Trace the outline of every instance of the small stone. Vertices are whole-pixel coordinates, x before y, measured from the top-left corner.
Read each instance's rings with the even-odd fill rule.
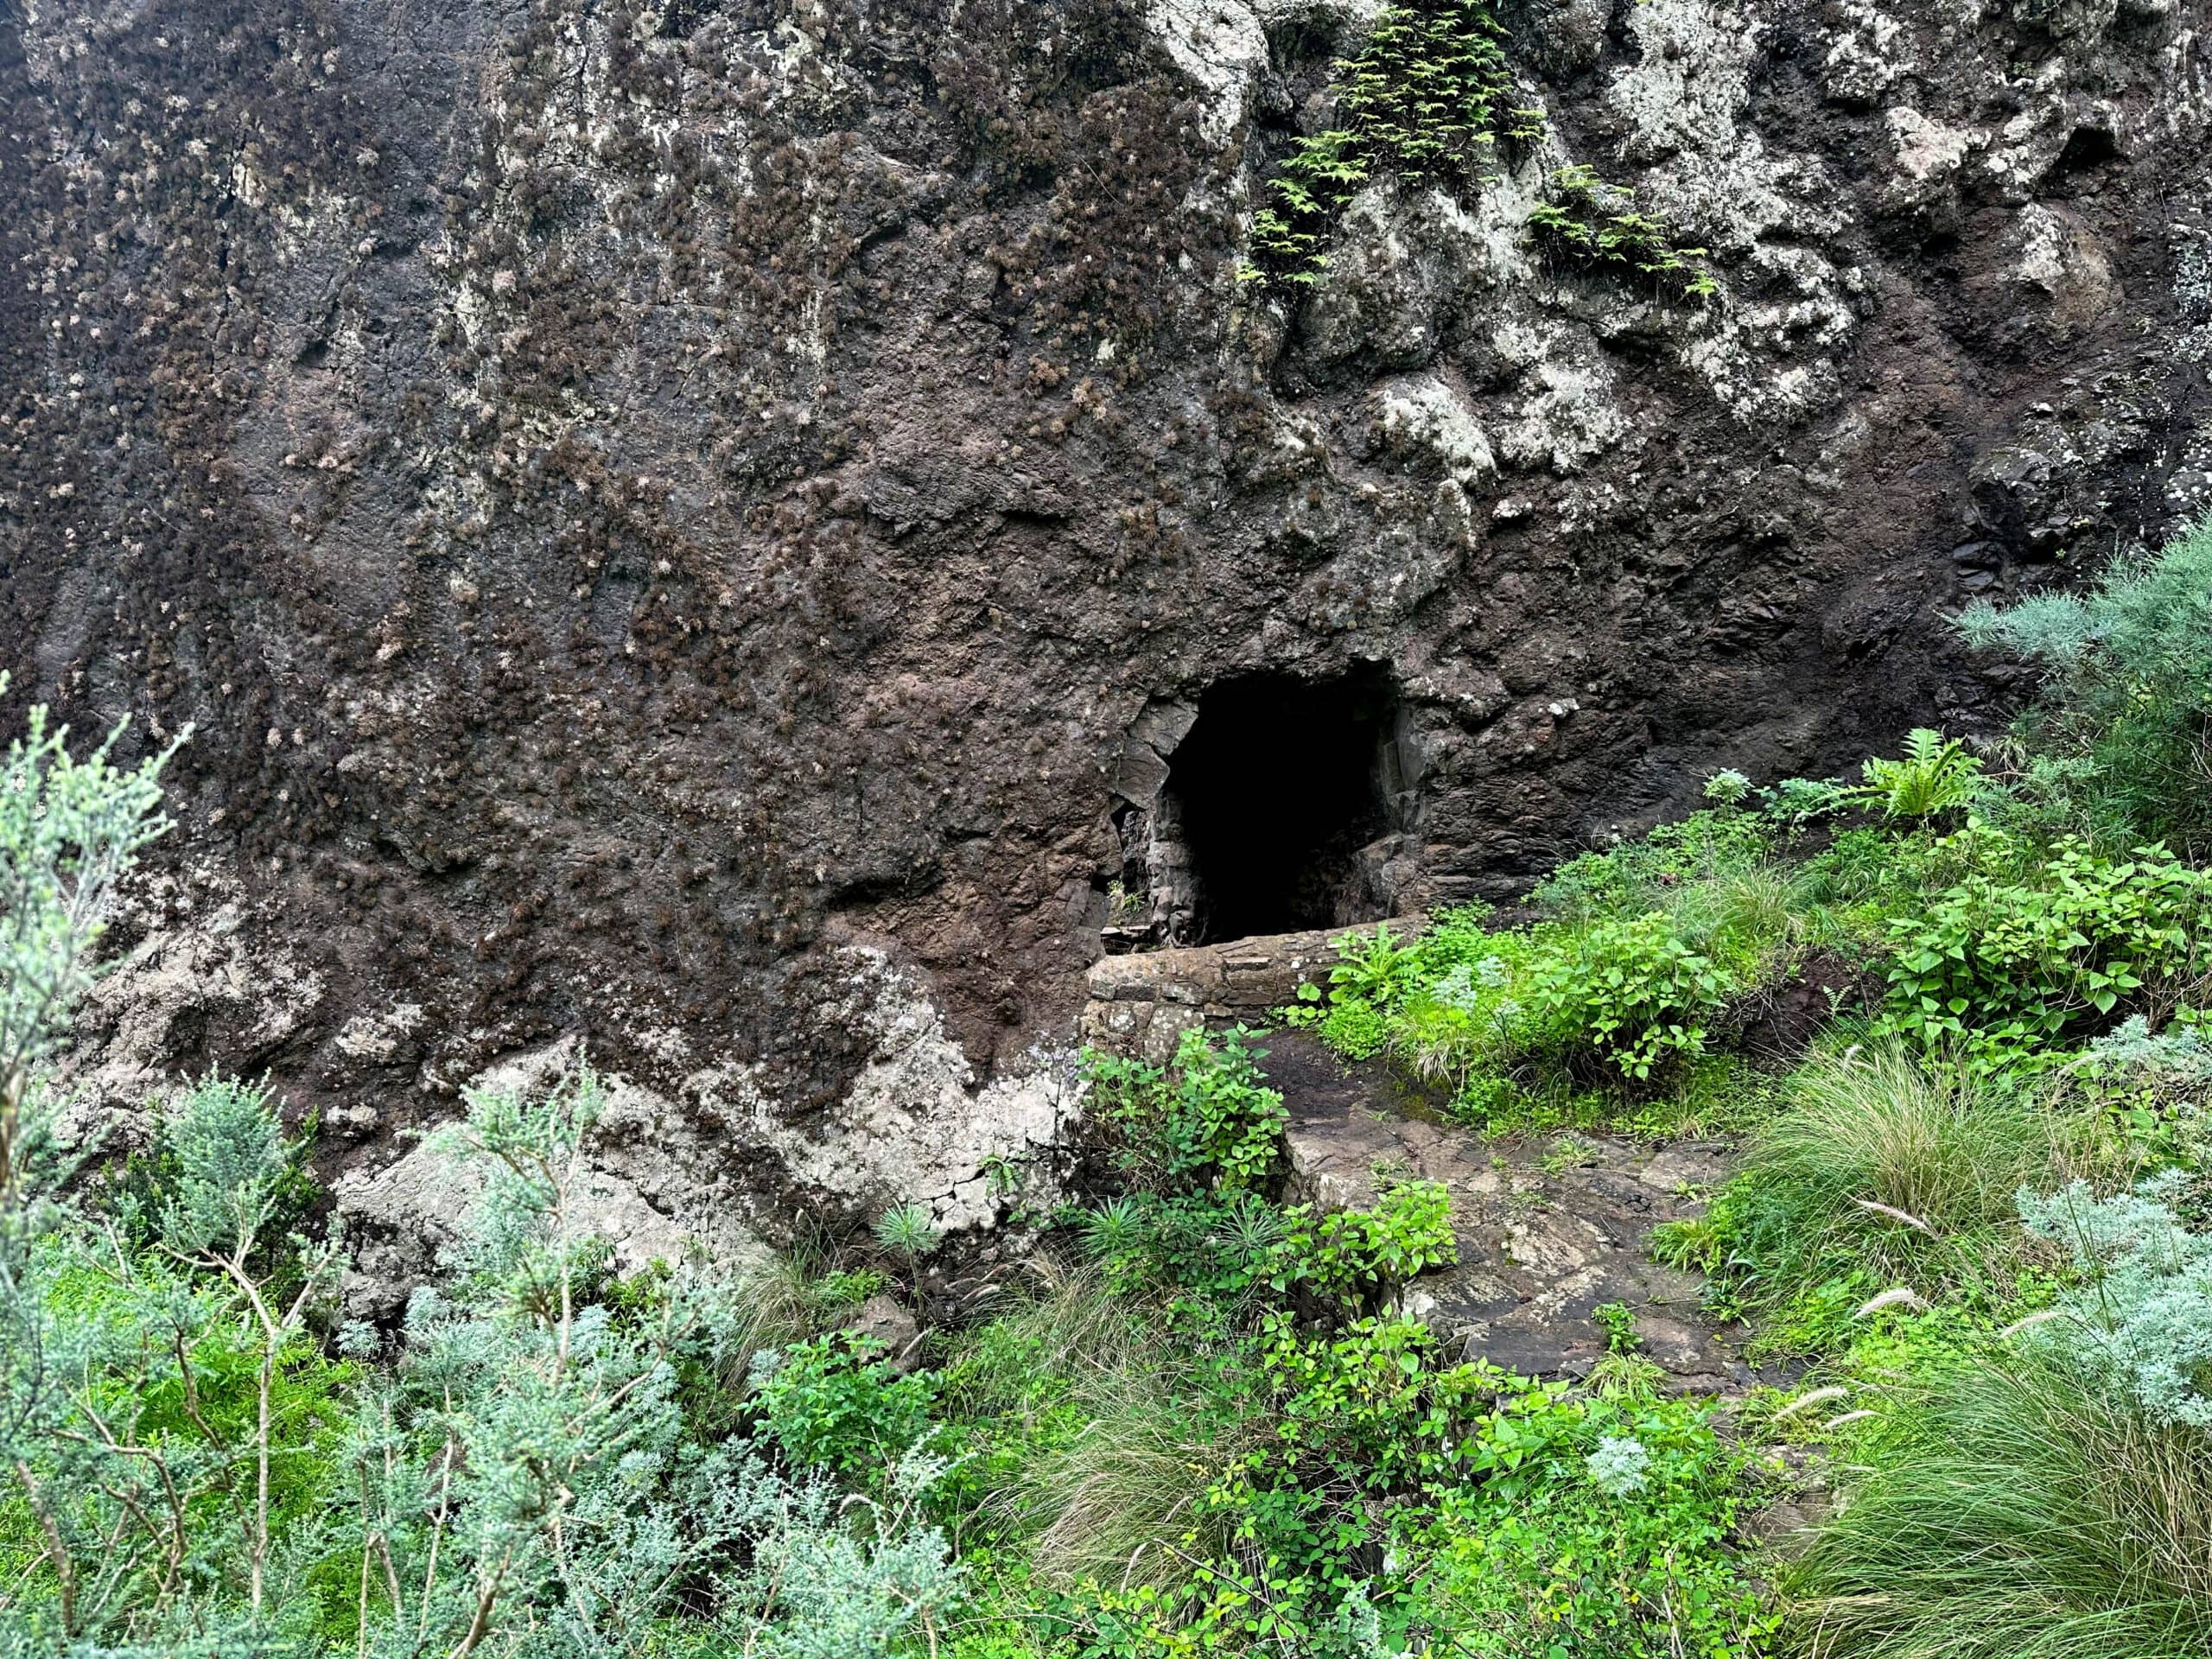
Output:
[[[861,1304],[848,1329],[883,1344],[891,1370],[902,1374],[914,1370],[920,1363],[921,1332],[915,1319],[887,1293],[880,1293]]]

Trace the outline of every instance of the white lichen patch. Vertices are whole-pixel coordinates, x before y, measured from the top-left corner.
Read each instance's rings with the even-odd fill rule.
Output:
[[[2015,282],[2050,297],[2052,320],[2063,323],[2090,321],[2121,302],[2122,296],[2109,260],[2092,231],[2072,213],[2038,202],[2024,207],[2006,240],[2015,259],[2010,273]]]
[[[1203,104],[1199,117],[1200,136],[1216,147],[1227,141],[1243,118],[1251,88],[1269,63],[1264,28],[1268,23],[1322,12],[1357,25],[1380,13],[1385,0],[1150,0],[1144,11],[1144,26],[1168,58],[1201,91]]]
[[[1242,118],[1253,79],[1267,66],[1268,50],[1260,20],[1243,0],[1152,0],[1145,13],[1146,27],[1175,65],[1198,87],[1204,98],[1199,118],[1200,134],[1209,144],[1217,146],[1226,142]]]
[[[1448,476],[1465,489],[1497,471],[1497,463],[1490,440],[1471,410],[1455,390],[1431,374],[1387,382],[1377,392],[1376,427],[1385,446],[1394,452],[1425,457],[1441,466]]]
[[[1890,8],[1859,0],[1842,0],[1835,9],[1834,34],[1824,62],[1824,77],[1829,95],[1841,101],[1872,104],[1892,86],[1907,67],[1910,42],[1902,39],[1904,24]]]
[[[1564,476],[1577,472],[1629,434],[1630,422],[1616,399],[1613,372],[1595,350],[1558,325],[1515,322],[1502,326],[1493,332],[1492,342],[1501,357],[1522,368],[1523,391],[1498,429],[1495,449],[1504,463],[1516,467],[1546,467]]]
[[[1900,175],[1915,184],[1923,184],[1946,177],[1961,168],[1970,148],[1984,139],[1972,130],[1951,128],[1927,117],[1909,105],[1900,105],[1886,111],[1885,120],[1896,145],[1896,166]]]
[[[351,1058],[379,1063],[392,1058],[404,1039],[420,1030],[425,1023],[424,1010],[420,1003],[407,1001],[379,1013],[355,1016],[342,1027],[334,1040],[337,1048]]]
[[[1651,0],[1633,9],[1630,22],[1640,54],[1607,83],[1606,99],[1627,125],[1629,155],[1654,162],[1640,189],[1646,205],[1667,226],[1675,241],[1709,247],[1725,291],[1700,315],[1672,326],[1676,359],[1701,378],[1736,417],[1746,423],[1796,417],[1823,397],[1833,380],[1833,355],[1858,326],[1848,277],[1818,248],[1841,229],[1844,194],[1812,158],[1773,156],[1745,118],[1764,25],[1753,11],[1725,0]],[[1759,296],[1746,303],[1737,289]]]
[[[742,1100],[748,1128],[780,1155],[793,1179],[844,1198],[869,1203],[919,1203],[929,1206],[937,1226],[949,1230],[993,1225],[1003,1206],[994,1187],[994,1170],[1011,1179],[1052,1145],[1081,1103],[1071,1058],[1037,1051],[1029,1070],[976,1088],[973,1065],[950,1033],[924,984],[874,946],[842,946],[847,1015],[872,1044],[870,1055],[830,1124],[794,1125],[781,1119],[773,1103],[753,1089],[732,1090],[729,1070],[695,1077],[686,1091],[718,1095],[724,1111]]]
[[[1638,50],[1636,60],[1615,73],[1606,99],[1630,124],[1630,151],[1652,159],[1688,151],[1724,154],[1737,142],[1737,120],[1748,102],[1751,69],[1763,23],[1742,8],[1719,0],[1643,0],[1630,10],[1629,25]]]

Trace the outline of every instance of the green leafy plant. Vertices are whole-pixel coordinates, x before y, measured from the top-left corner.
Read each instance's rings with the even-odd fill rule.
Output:
[[[1573,164],[1556,170],[1548,177],[1544,197],[1531,208],[1527,223],[1540,245],[1567,264],[1626,275],[1660,295],[1700,303],[1719,293],[1718,281],[1703,264],[1707,249],[1675,245],[1662,221],[1637,207],[1634,190],[1605,181],[1589,165]]]
[[[1937,731],[1918,728],[1907,735],[1904,755],[1897,760],[1870,758],[1864,765],[1864,784],[1847,792],[1849,798],[1880,809],[1887,817],[1922,820],[1962,810],[1972,801],[1981,764],[1959,740],[1947,740]]]
[[[1706,957],[1677,938],[1662,912],[1623,920],[1601,920],[1568,935],[1532,960],[1523,984],[1536,1039],[1565,1053],[1587,1055],[1608,1073],[1624,1082],[1643,1084],[1702,1054],[1707,1036],[1703,1020],[1721,1005],[1730,988],[1726,976]]]
[[[1356,1060],[1370,1058],[1382,1052],[1389,1046],[1392,1032],[1391,1019],[1383,1010],[1357,996],[1340,996],[1332,1000],[1324,1016],[1317,1022],[1319,1033],[1331,1047],[1346,1058]]]
[[[1222,1193],[1258,1189],[1268,1181],[1281,1158],[1282,1132],[1287,1118],[1281,1096],[1262,1082],[1249,1031],[1241,1026],[1214,1041],[1200,1029],[1185,1033],[1175,1057],[1178,1079],[1166,1111],[1167,1169],[1171,1177],[1200,1180]]]
[[[1093,1090],[1094,1115],[1116,1136],[1116,1155],[1124,1171],[1140,1184],[1156,1191],[1184,1191],[1197,1187],[1224,1195],[1267,1185],[1279,1163],[1286,1114],[1280,1094],[1266,1086],[1257,1068],[1253,1032],[1241,1026],[1217,1037],[1198,1027],[1185,1031],[1179,1039],[1172,1075],[1113,1056],[1087,1053],[1084,1065]]]
[[[1592,1318],[1606,1333],[1607,1351],[1613,1353],[1633,1352],[1641,1345],[1634,1311],[1624,1303],[1613,1302],[1599,1305],[1592,1310]]]
[[[1419,1275],[1453,1263],[1457,1259],[1456,1240],[1450,1225],[1449,1192],[1440,1184],[1421,1180],[1385,1183],[1372,1210],[1316,1212],[1302,1205],[1285,1214],[1282,1236],[1274,1248],[1273,1281],[1278,1291],[1297,1287],[1330,1304],[1343,1317],[1380,1311],[1400,1288]]]
[[[1297,1001],[1283,1012],[1289,1025],[1318,1028],[1325,1042],[1348,1058],[1363,1060],[1382,1052],[1389,1039],[1391,1008],[1419,976],[1421,951],[1395,937],[1386,922],[1370,932],[1352,932],[1336,940],[1339,960],[1330,969],[1331,992],[1325,995],[1311,984],[1300,987]]]
[[[1445,1542],[1430,1573],[1439,1625],[1506,1653],[1598,1655],[1649,1659],[1692,1653],[1743,1659],[1764,1651],[1775,1624],[1726,1541],[1741,1500],[1741,1459],[1715,1435],[1706,1409],[1692,1402],[1591,1398],[1554,1385],[1510,1392],[1476,1425],[1465,1459],[1471,1478],[1444,1500]]]
[[[1967,1039],[2013,1052],[2176,985],[2190,984],[2200,970],[2212,880],[2158,848],[2141,849],[2132,861],[2117,861],[2069,838],[2025,870],[2004,867],[2004,839],[1992,830],[1963,836],[1970,857],[1995,866],[1974,868],[1934,896],[1923,913],[1893,917],[1887,925],[1892,956],[1885,1028],[1932,1045]]]
[[[1752,794],[1752,785],[1747,775],[1733,768],[1726,768],[1714,772],[1706,779],[1701,791],[1704,798],[1723,807],[1740,805]]]
[[[1339,960],[1330,970],[1330,981],[1338,997],[1356,999],[1376,1007],[1388,1007],[1402,995],[1416,967],[1417,950],[1394,935],[1388,923],[1378,925],[1371,933],[1351,932],[1335,941]]]
[[[899,1376],[886,1362],[882,1344],[853,1332],[838,1332],[755,1357],[751,1381],[768,1435],[798,1467],[827,1469],[849,1478],[865,1478],[894,1465],[929,1433],[932,1379],[925,1373]]]

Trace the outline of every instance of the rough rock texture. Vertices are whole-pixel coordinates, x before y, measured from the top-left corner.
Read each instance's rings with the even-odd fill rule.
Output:
[[[1326,71],[1373,4],[1245,0],[16,0],[0,13],[0,652],[16,678],[0,719],[45,698],[86,731],[129,713],[149,737],[197,728],[172,774],[180,829],[82,1064],[119,1091],[181,1067],[266,1068],[372,1161],[486,1065],[569,1037],[723,1138],[721,1178],[763,1217],[906,1178],[947,1204],[1064,1092],[1039,1039],[1066,1032],[1124,871],[1115,782],[1141,719],[1239,672],[1386,673],[1397,701],[1389,838],[1367,862],[1399,909],[1510,887],[1563,847],[1687,798],[1705,768],[1821,772],[1923,720],[1977,720],[2007,690],[1955,661],[1937,616],[2160,537],[2212,492],[2204,377],[2212,321],[2204,181],[2212,77],[2198,0],[1520,0],[1501,10],[1550,139],[1466,200],[1378,182],[1347,213],[1326,279],[1293,304],[1236,276],[1255,189],[1294,131],[1327,121]],[[1713,260],[1719,302],[1687,309],[1541,263],[1521,225],[1549,168],[1574,159],[1629,183]]]
[[[1107,957],[1093,966],[1086,978],[1086,999],[1077,1020],[1077,1035],[1089,1046],[1165,1065],[1173,1056],[1184,1030],[1242,1020],[1255,1025],[1268,1024],[1270,1012],[1292,1001],[1302,983],[1327,984],[1327,970],[1341,958],[1338,945],[1345,930],[1330,929]],[[1425,919],[1417,916],[1395,919],[1390,925],[1394,938],[1407,941],[1421,932]]]
[[[728,1265],[756,1262],[767,1248],[760,1230],[781,1230],[794,1217],[757,1204],[758,1162],[779,1154],[789,1179],[878,1206],[919,1200],[940,1230],[988,1229],[1017,1196],[1035,1203],[1052,1196],[1050,1150],[1063,1136],[1062,1109],[1076,1099],[1071,1084],[989,1085],[971,1103],[965,1068],[942,1072],[942,1092],[892,1103],[873,1098],[865,1077],[828,1145],[785,1132],[741,1074],[696,1073],[673,1100],[619,1075],[606,1077],[606,1105],[585,1142],[592,1174],[578,1201],[586,1230],[613,1240],[617,1268],[627,1273],[700,1250]],[[430,1272],[485,1186],[483,1166],[425,1139],[388,1164],[360,1163],[338,1179],[333,1197],[352,1244],[346,1301],[358,1316],[389,1318]],[[575,1042],[565,1040],[501,1063],[472,1082],[471,1088],[530,1093],[549,1087],[576,1058]],[[1035,1160],[1035,1179],[993,1179],[994,1165],[1012,1173]],[[908,1067],[910,1078],[944,1065],[941,1060]]]
[[[1653,1227],[1697,1212],[1726,1172],[1726,1147],[1714,1142],[1634,1143],[1607,1136],[1560,1136],[1550,1148],[1538,1142],[1497,1143],[1396,1109],[1373,1081],[1344,1066],[1311,1038],[1283,1032],[1270,1038],[1264,1068],[1291,1113],[1287,1138],[1294,1192],[1325,1208],[1365,1208],[1374,1204],[1378,1178],[1439,1181],[1449,1192],[1457,1265],[1417,1282],[1405,1294],[1406,1311],[1426,1320],[1464,1354],[1529,1376],[1583,1376],[1607,1348],[1607,1332],[1592,1317],[1599,1306],[1622,1305],[1633,1313],[1643,1354],[1660,1367],[1671,1388],[1704,1393],[1740,1393],[1755,1375],[1734,1351],[1743,1328],[1715,1325],[1702,1309],[1700,1277],[1658,1265],[1646,1250]]]

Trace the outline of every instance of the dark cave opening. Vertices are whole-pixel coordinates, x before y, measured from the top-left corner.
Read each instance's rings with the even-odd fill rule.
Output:
[[[1376,670],[1322,681],[1269,673],[1221,682],[1200,696],[1197,720],[1171,756],[1165,791],[1187,859],[1198,938],[1216,941],[1378,919],[1389,907],[1362,853],[1391,829],[1389,802],[1399,789],[1395,695],[1385,673]]]

